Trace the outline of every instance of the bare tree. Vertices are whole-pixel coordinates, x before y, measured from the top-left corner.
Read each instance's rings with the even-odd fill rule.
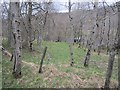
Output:
[[[117,30],[118,38],[117,36],[118,40],[117,45],[118,59],[118,90],[120,89],[120,0],[118,3],[117,1],[118,13],[118,26]]]
[[[111,20],[112,22],[111,17],[111,9],[114,13],[115,12],[114,8],[109,6],[105,1],[104,3],[106,3],[106,4],[109,8],[108,13],[108,26],[107,39],[107,55],[109,52],[109,48],[110,44],[109,46],[110,42],[110,38],[111,26]],[[107,11],[106,10],[106,12],[107,12]],[[113,30],[112,29],[112,31],[113,31]]]
[[[100,55],[102,44],[104,37],[103,37],[105,30],[105,19],[103,19],[103,29],[101,29],[100,38],[100,40],[98,48],[98,55]],[[104,14],[103,18],[107,17],[106,16],[106,11],[105,2],[103,0],[102,4],[103,2]]]
[[[20,3],[21,2],[13,2],[12,7],[13,7],[12,11],[13,19],[12,26],[13,24],[13,31],[14,45],[14,55],[13,53],[14,61],[13,74],[15,78],[17,78],[21,76],[21,51],[22,47],[21,42],[21,37],[20,22],[20,7],[19,9],[20,5],[19,7]]]
[[[110,30],[111,26],[110,28],[111,23],[110,16],[110,11],[109,14],[109,26],[107,36],[108,37],[107,40],[107,55],[109,51],[109,44],[110,34]]]
[[[28,35],[29,31],[28,26],[27,24],[29,23],[24,22],[29,20],[26,20],[28,13],[28,2],[22,2],[21,5],[21,13],[20,14],[21,18],[21,22],[22,24],[21,25],[22,29],[23,29],[21,33],[22,33],[22,45],[24,49],[25,47],[28,48],[29,44],[29,39]]]
[[[29,38],[29,48],[31,52],[33,49],[33,44],[32,40],[33,42],[32,37],[32,32],[33,34],[32,29],[31,21],[32,15],[32,2],[30,2],[32,1],[28,2],[29,7],[28,10],[28,19],[27,17],[28,22],[27,20],[28,25],[28,29],[29,33],[28,31],[29,36],[28,34]]]
[[[72,23],[72,19],[73,19],[71,16],[71,9],[72,7],[71,0],[69,0],[68,11],[69,9],[69,15],[70,27],[71,32],[72,30],[71,34],[73,32],[73,27],[74,27]],[[70,64],[72,67],[74,63],[73,60],[73,56],[72,45],[71,40],[70,41],[69,45],[70,53]],[[71,38],[72,39],[73,34],[70,35],[70,40]]]
[[[113,65],[115,59],[116,51],[118,51],[118,56],[120,53],[120,2],[115,3],[117,4],[118,10],[118,26],[116,36],[116,38],[113,44],[112,46],[111,44],[111,48],[109,50],[110,52],[109,57],[109,61],[108,65],[106,78],[104,88],[109,88],[111,76],[112,75]],[[120,89],[120,64],[119,55],[118,58],[118,90]]]
[[[8,18],[8,43],[12,48],[13,44],[12,46],[13,43],[12,32],[12,17],[11,10],[12,2],[9,3]]]
[[[98,2],[99,1],[95,0],[94,5],[94,12],[95,10],[94,18],[95,20],[94,21],[93,30],[90,35],[90,38],[88,42],[88,50],[84,61],[84,65],[85,67],[88,66],[91,54],[92,46],[94,42],[93,41],[94,36],[95,32],[97,29],[96,30],[97,26],[96,19],[97,14]]]
[[[104,89],[105,88],[109,88],[110,80],[112,73],[113,65],[115,57],[115,47],[112,47],[112,48],[109,55],[109,61],[108,65],[106,78],[105,83]]]

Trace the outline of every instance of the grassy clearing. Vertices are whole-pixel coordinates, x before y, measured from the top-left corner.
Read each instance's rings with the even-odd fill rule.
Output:
[[[2,62],[3,74],[2,81],[3,79],[3,87],[33,87],[31,88],[42,87],[52,88],[65,87],[102,87],[104,83],[104,79],[105,77],[108,60],[108,56],[104,54],[102,54],[99,56],[95,53],[93,51],[90,62],[90,67],[86,68],[83,66],[84,58],[86,54],[87,53],[83,50],[85,49],[77,48],[77,45],[74,45],[73,48],[73,55],[74,61],[75,63],[73,67],[70,67],[70,63],[69,52],[68,44],[64,42],[45,42],[45,40],[42,44],[42,48],[40,52],[36,52],[38,51],[36,42],[34,42],[34,47],[35,51],[31,52],[30,53],[27,49],[23,49],[22,54],[23,55],[22,58],[23,61],[22,66],[22,78],[15,80],[17,79],[14,79],[11,73],[12,69],[12,64],[6,56],[3,56]],[[40,74],[38,72],[39,65],[43,50],[46,45],[48,48],[46,56],[44,61],[43,68],[43,72],[44,73]],[[117,59],[116,59],[114,64],[114,68],[112,77],[111,82],[111,87],[117,86]],[[48,58],[50,57],[50,59],[48,62]],[[6,47],[9,51],[10,49]]]

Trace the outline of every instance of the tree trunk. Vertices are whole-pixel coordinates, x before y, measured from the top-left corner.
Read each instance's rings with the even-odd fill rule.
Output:
[[[109,14],[109,26],[107,36],[108,37],[107,42],[107,55],[109,52],[109,44],[110,40],[109,42],[110,36],[110,30],[111,26],[110,28],[111,23],[110,16],[110,11]]]
[[[115,57],[115,50],[116,49],[112,48],[109,56],[109,61],[108,65],[106,78],[104,88],[109,88],[110,80],[112,73],[113,65]]]
[[[70,66],[73,66],[74,62],[73,61],[73,55],[72,48],[71,44],[69,44],[70,54],[70,58],[71,62],[70,60]]]
[[[8,18],[8,44],[11,48],[13,46],[13,42],[12,33],[12,17],[11,10],[12,12],[11,6],[12,8],[12,2],[9,3]]]
[[[91,50],[92,46],[90,45],[88,49],[88,51],[84,61],[84,65],[86,68],[89,64],[90,57],[91,53]]]
[[[41,51],[42,43],[42,34],[41,30],[42,29],[38,30],[37,39],[38,49],[39,53]]]
[[[19,12],[20,9],[19,8],[20,2],[13,2],[13,4],[14,10],[12,11],[13,17],[13,24],[12,22],[13,26],[13,30],[14,44],[14,54],[13,52],[14,56],[13,54],[14,60],[13,74],[15,78],[19,78],[21,75],[21,51],[22,47],[21,42],[21,37],[20,22],[20,10]]]
[[[45,57],[47,49],[47,47],[45,47],[44,51],[40,64],[39,73],[42,73],[42,69],[43,61]]]
[[[71,0],[69,0],[69,10],[68,8],[69,12],[69,16],[70,26],[70,30],[73,32],[74,31],[73,28],[74,27],[72,23],[71,11],[72,3],[71,5]],[[74,62],[73,59],[73,55],[72,46],[71,39],[69,45],[70,55],[70,66],[73,66]],[[71,36],[70,38],[72,38],[73,35],[74,38],[73,34],[69,35]]]
[[[25,22],[26,20],[28,22],[28,15],[27,17],[28,13],[28,7],[27,3],[29,2],[24,2],[23,4],[22,2],[22,6],[26,9],[22,10],[25,11],[23,12],[27,14],[24,15],[20,14],[22,26],[23,30],[22,35],[22,47],[25,48],[29,48],[29,35],[28,31],[29,33],[28,23]]]
[[[98,55],[100,55],[101,51],[102,44],[104,32],[105,30],[105,18],[103,21],[103,30],[101,30],[100,41],[98,49]],[[103,18],[107,17],[106,16],[106,9],[104,8],[106,8],[104,4],[106,2],[103,2],[104,12],[104,17]]]
[[[94,5],[94,9],[95,13],[94,18],[95,20],[94,21],[93,30],[90,35],[90,38],[88,42],[88,50],[84,61],[84,65],[85,67],[88,66],[91,54],[92,47],[94,43],[94,38],[95,32],[97,29],[97,21],[96,23],[97,12],[98,2],[99,1],[95,0]]]
[[[120,52],[120,2],[115,3],[117,4],[118,10],[118,26],[116,35],[117,39],[114,39],[118,41],[117,42],[117,46],[116,43],[115,42],[116,42],[116,41],[115,41],[111,50],[109,57],[109,61],[108,66],[106,78],[104,88],[109,88],[110,80],[112,72],[113,67],[113,63],[115,58],[116,49],[118,53],[118,90],[120,90],[120,56],[119,58]]]
[[[119,90],[120,90],[120,43],[119,43],[119,49],[118,49],[118,88],[119,88]],[[119,39],[119,42],[120,42],[120,39]],[[120,38],[120,37],[119,37]]]
[[[116,3],[118,8],[118,26],[117,30],[118,38],[117,36],[118,40],[117,45],[118,59],[118,90],[120,90],[120,1]]]
[[[24,16],[23,18],[21,14],[20,13],[21,19],[23,26],[22,26],[24,30],[24,34],[22,36],[22,41],[23,39],[22,44],[23,49],[24,48],[28,48],[29,44],[28,40],[29,41],[28,35],[29,37],[28,31],[29,31],[26,24],[25,25]],[[26,11],[26,13],[27,13],[27,12]]]
[[[83,30],[82,32],[83,24],[81,20],[80,22],[80,39],[79,41],[79,37],[78,35],[78,40],[79,44],[78,48],[80,48],[82,44],[81,44],[83,40],[82,36],[83,38]]]
[[[32,34],[33,32],[32,33],[32,29],[31,25],[32,27],[31,22],[31,20],[32,16],[31,18],[32,14],[32,2],[30,2],[32,1],[28,2],[29,7],[28,10],[28,23],[27,21],[28,25],[28,30],[29,36],[28,34],[29,38],[29,48],[31,52],[33,49]]]

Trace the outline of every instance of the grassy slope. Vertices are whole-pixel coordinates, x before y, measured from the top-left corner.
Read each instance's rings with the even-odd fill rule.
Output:
[[[7,57],[3,56],[3,63],[2,61],[3,67],[3,78],[2,76],[3,82],[3,87],[99,87],[103,86],[105,77],[108,59],[108,56],[104,55],[106,54],[102,54],[99,56],[95,53],[93,53],[90,62],[90,67],[86,68],[83,65],[84,59],[86,52],[82,49],[78,49],[76,44],[73,47],[73,53],[74,60],[75,62],[74,67],[70,67],[69,63],[70,63],[69,55],[69,51],[68,44],[63,42],[57,42],[59,43],[53,42],[43,42],[42,49],[40,53],[35,51],[30,53],[25,49],[23,50],[22,55],[23,55],[22,60],[25,61],[22,65],[22,75],[23,75],[21,79],[17,79],[17,80],[13,78],[11,73],[12,69],[12,62],[8,61],[9,60]],[[42,74],[38,74],[39,63],[42,55],[43,49],[46,45],[48,48],[46,56],[44,62],[43,68],[43,72]],[[117,81],[117,58],[115,61],[113,73],[111,83],[111,87],[113,87],[116,85]],[[39,50],[37,49],[37,45],[35,42],[34,44],[35,50]],[[49,55],[51,59],[48,62],[48,59]]]

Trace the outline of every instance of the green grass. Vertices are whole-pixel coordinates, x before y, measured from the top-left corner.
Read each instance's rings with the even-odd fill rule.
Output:
[[[22,52],[22,60],[29,63],[33,63],[35,65],[39,65],[43,51],[44,47],[46,46],[48,47],[45,59],[44,60],[43,69],[43,73],[41,74],[38,73],[38,68],[40,67],[34,67],[29,65],[23,64],[22,65],[22,78],[15,80],[17,79],[14,79],[11,72],[12,72],[12,64],[6,56],[3,56],[2,63],[3,72],[2,81],[3,81],[2,86],[5,87],[34,87],[32,88],[39,87],[49,87],[53,88],[58,87],[90,87],[92,84],[94,88],[95,87],[99,87],[95,85],[100,83],[101,87],[102,87],[104,80],[106,73],[107,66],[108,60],[108,56],[102,54],[99,56],[98,57],[97,53],[92,52],[91,61],[90,59],[89,67],[87,68],[83,66],[84,60],[86,53],[87,52],[83,50],[85,49],[77,48],[77,44],[73,45],[73,50],[74,66],[72,67],[70,66],[69,49],[68,44],[64,42],[49,42],[43,41],[42,43],[42,47],[40,52],[36,52],[38,51],[36,40],[34,43],[34,50],[36,51],[30,52],[26,49],[23,49]],[[112,76],[111,81],[112,82],[111,87],[115,85],[116,85],[117,79],[117,60],[116,58],[114,65],[113,72]],[[11,51],[5,43],[4,45],[9,51]],[[48,56],[49,54],[51,59],[48,62]],[[77,78],[79,77],[82,81],[81,81]],[[95,80],[97,81],[99,82],[95,82]]]

